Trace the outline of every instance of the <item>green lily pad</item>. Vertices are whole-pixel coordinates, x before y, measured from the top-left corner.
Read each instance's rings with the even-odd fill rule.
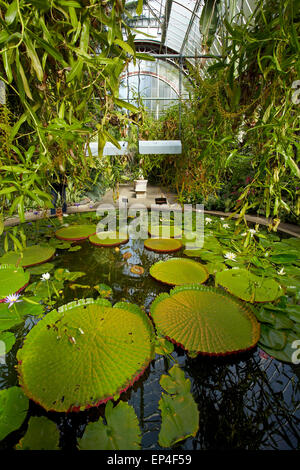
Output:
[[[5,303],[1,303],[0,306],[0,331],[3,331],[8,330],[12,328],[17,325],[21,324],[23,322],[23,318],[15,312],[16,311],[12,308],[9,309],[7,304]],[[17,305],[20,306],[19,302]]]
[[[102,298],[107,298],[111,296],[113,291],[111,287],[107,285],[102,283],[103,284],[101,284],[94,286],[94,289],[96,289]]]
[[[148,239],[144,241],[144,246],[149,250],[162,253],[166,253],[179,251],[182,247],[182,244],[180,240],[172,238],[166,239],[168,238],[151,238],[153,239]]]
[[[43,416],[41,417],[31,417],[29,421],[27,431],[25,435],[19,442],[16,446],[16,450],[59,450],[59,432],[56,424],[52,421]]]
[[[9,295],[14,294],[19,292],[25,288],[29,281],[30,275],[28,272],[24,272],[23,268],[12,265],[0,265],[0,302],[4,302],[5,298]]]
[[[199,428],[199,411],[191,393],[190,394],[191,384],[189,379],[185,379],[183,371],[176,365],[169,370],[169,375],[162,375],[160,381],[161,386],[169,393],[163,393],[159,402],[159,409],[161,410],[162,422],[158,440],[160,446],[165,447],[170,447],[179,442],[191,436],[195,436]]]
[[[5,331],[6,332],[0,332],[0,343],[3,342],[5,346],[4,349],[4,354],[7,354],[12,348],[16,341],[15,335],[13,333]],[[3,353],[0,353],[0,357],[2,354]]]
[[[108,402],[105,409],[105,417],[107,424],[104,424],[102,418],[97,422],[89,423],[86,427],[82,438],[78,440],[78,446],[80,450],[140,450],[141,434],[138,421],[133,408],[127,403],[121,401],[113,408],[112,402]]]
[[[59,239],[61,240],[72,241],[77,241],[86,239],[90,236],[96,233],[96,229],[97,229],[96,225],[69,225],[71,226],[61,228],[55,232],[55,236]]]
[[[54,264],[52,263],[46,263],[44,264],[31,267],[26,270],[32,275],[41,275],[48,272],[50,273],[54,268]]]
[[[200,284],[205,282],[208,279],[209,275],[204,265],[201,264],[193,260],[182,258],[172,258],[165,261],[159,261],[150,267],[150,275],[159,281],[165,283],[169,285],[178,285],[198,283]]]
[[[271,356],[277,359],[277,360],[289,363],[296,363],[295,360],[299,360],[300,356],[299,350],[299,346],[295,348],[295,346],[299,340],[299,333],[289,332],[286,335],[286,339],[285,346],[281,349],[275,349],[266,345],[262,344],[260,345],[261,349]],[[279,345],[279,342],[274,344]]]
[[[282,350],[285,346],[287,341],[287,334],[283,331],[277,330],[271,327],[264,324],[262,324],[261,327],[261,334],[259,342],[260,345],[266,346],[272,349],[278,350]]]
[[[29,405],[29,400],[24,394],[21,388],[14,386],[4,390],[0,390],[0,441],[4,439],[8,435],[12,432],[20,428],[26,417]]]
[[[157,226],[150,226],[148,230],[149,235],[152,237],[158,237],[162,239],[167,238],[165,239],[174,238],[182,238],[182,228],[177,226],[171,225],[170,226],[166,225],[161,225]]]
[[[153,328],[146,314],[133,304],[125,303],[117,303],[113,308],[106,299],[89,299],[78,302],[72,302],[56,311],[52,311],[33,327],[25,339],[23,347],[17,352],[19,380],[27,396],[48,410],[61,411],[76,411],[108,401],[132,385],[147,367],[154,355]]]
[[[45,246],[36,245],[25,248],[23,252],[19,253],[11,251],[8,252],[0,258],[0,264],[6,264],[17,265],[25,268],[41,264],[46,262],[50,260],[54,256],[55,252],[55,248],[49,246]]]
[[[250,307],[221,290],[199,285],[186,285],[172,289],[169,295],[165,293],[159,295],[151,305],[151,315],[159,333],[185,349],[191,357],[200,353],[208,355],[223,355],[243,351],[253,347],[258,343],[260,332],[260,327]]]
[[[280,285],[275,281],[273,279],[257,276],[245,269],[241,269],[233,269],[227,270],[217,273],[215,277],[216,283],[224,287],[232,294],[248,302],[269,302],[274,300],[283,295],[283,291]]]
[[[126,234],[122,234],[117,232],[105,232],[106,237],[104,238],[101,237],[96,234],[89,237],[89,240],[93,245],[105,247],[112,247],[120,245],[128,242],[128,237]],[[101,231],[99,234],[100,235]]]

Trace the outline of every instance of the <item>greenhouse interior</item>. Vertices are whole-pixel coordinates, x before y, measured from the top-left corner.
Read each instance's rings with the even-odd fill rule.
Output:
[[[150,451],[163,456],[166,464],[190,464],[195,453],[212,450],[279,451],[300,450],[300,148],[300,9],[297,0],[30,0],[2,0],[0,10],[0,450],[55,450]]]

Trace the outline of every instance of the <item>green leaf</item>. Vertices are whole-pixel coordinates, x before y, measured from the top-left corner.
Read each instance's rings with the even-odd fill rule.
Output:
[[[136,450],[140,449],[141,438],[139,424],[133,408],[126,403],[121,401],[114,408],[111,401],[107,403],[105,411],[105,417],[107,424],[105,425],[101,417],[98,422],[93,423],[89,423],[86,427],[82,438],[78,440],[78,446],[80,450]]]
[[[115,39],[113,43],[119,46],[126,52],[132,56],[134,56],[135,52],[131,46],[126,42],[122,40],[118,39]]]
[[[3,342],[5,347],[4,350],[4,354],[7,354],[12,348],[16,341],[15,335],[13,333],[9,332],[0,332],[0,346]],[[2,355],[2,351],[1,350],[0,356]]]
[[[18,12],[18,2],[19,1],[15,0],[8,6],[5,16],[5,20],[8,25],[12,24],[15,19]]]
[[[199,283],[200,284],[205,282],[208,278],[208,273],[206,270],[205,266],[193,260],[182,258],[172,258],[166,261],[159,261],[151,266],[150,271],[150,275],[159,281],[165,283],[169,285],[178,285]]]
[[[185,379],[184,374],[178,365],[174,365],[169,371],[169,375],[161,375],[160,384],[169,394],[163,393],[159,402],[159,409],[161,410],[162,422],[158,440],[160,446],[165,447],[170,447],[179,442],[191,436],[195,436],[199,428],[199,411],[191,393],[190,392],[191,384],[189,379]]]
[[[16,446],[16,450],[59,450],[59,432],[56,424],[52,421],[43,416],[39,417],[31,417],[29,421],[27,431],[25,435],[19,442]]]
[[[12,432],[20,428],[26,417],[29,405],[29,400],[24,394],[21,388],[14,386],[4,390],[0,390],[0,441],[4,439],[8,435]]]
[[[108,302],[103,299],[99,302],[88,299],[77,303],[73,302],[58,311],[50,312],[32,328],[26,337],[23,347],[17,352],[19,380],[27,396],[48,410],[61,412],[82,410],[90,406],[97,406],[126,390],[145,370],[154,356],[153,338],[154,334],[152,325],[146,314],[136,307],[128,304],[127,308],[108,307]]]

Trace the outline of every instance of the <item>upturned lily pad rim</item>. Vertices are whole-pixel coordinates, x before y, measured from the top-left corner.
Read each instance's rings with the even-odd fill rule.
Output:
[[[197,261],[187,258],[174,257],[166,260],[160,260],[153,264],[150,268],[149,272],[152,278],[156,280],[156,281],[173,287],[173,286],[177,286],[177,287],[185,285],[194,285],[192,284],[199,285],[205,283],[209,277],[209,274],[205,266]],[[152,268],[157,265],[174,261],[175,260],[179,261],[179,260],[200,266],[202,270],[205,277],[201,282],[197,283],[195,281],[190,283],[175,284],[170,282],[161,280],[154,276],[151,272]]]
[[[62,231],[62,230],[70,228],[83,227],[88,227],[95,228],[95,226],[93,225],[85,224],[87,225],[81,224],[73,224],[75,225],[70,225],[67,227],[62,227],[58,229],[55,233],[55,237],[60,240],[68,241],[72,242],[73,241],[78,241],[85,240],[89,238],[89,236],[93,235],[96,233],[96,229],[95,231],[88,234],[89,235],[69,237],[59,235],[58,232]]]
[[[144,246],[147,250],[156,252],[161,253],[170,253],[179,251],[182,249],[183,245],[180,239],[174,238],[168,238],[170,239],[164,238],[150,238],[144,241]],[[169,243],[170,243],[170,247],[173,243],[174,248],[169,248],[160,249],[156,247],[151,246],[150,242],[153,242],[155,245],[155,242],[160,241],[160,242],[163,240]],[[174,246],[177,245],[176,247]]]
[[[154,341],[152,341],[155,335],[153,325],[149,316],[136,304],[125,302],[118,302],[112,306],[109,300],[100,298],[96,299],[91,298],[81,299],[76,301],[72,301],[48,313],[63,313],[67,311],[81,306],[84,307],[93,304],[108,308],[113,308],[127,310],[132,313],[138,313],[143,320],[148,331],[150,339],[150,353],[148,358],[147,356],[134,375],[115,391],[113,395],[100,399],[95,403],[77,406],[72,406],[65,411],[58,410],[50,407],[38,400],[26,385],[20,369],[22,365],[22,361],[17,357],[18,361],[17,372],[18,372],[19,384],[27,397],[47,411],[62,412],[67,412],[65,413],[82,411],[85,409],[93,408],[112,400],[124,393],[130,388],[142,377],[149,366],[155,355]],[[25,337],[24,345],[18,352],[22,351],[27,339]],[[43,320],[49,316],[45,316]]]
[[[122,234],[119,234],[119,232],[116,232],[116,235],[121,235],[121,236],[118,241],[118,238],[113,238],[111,239],[112,243],[108,243],[105,241],[109,238],[101,239],[97,236],[97,232],[88,237],[91,244],[95,246],[106,247],[113,247],[118,246],[126,243],[130,240],[129,239],[128,235]],[[96,238],[98,240],[100,241],[96,241]]]
[[[250,351],[257,346],[260,338],[260,324],[255,315],[253,306],[239,299],[227,292],[218,288],[196,284],[190,284],[188,285],[177,286],[170,290],[170,293],[161,293],[155,298],[150,307],[149,315],[156,329],[157,329],[156,324],[153,317],[154,311],[153,311],[157,304],[175,294],[183,291],[196,290],[204,292],[214,292],[230,299],[238,305],[247,315],[253,326],[253,336],[254,338],[252,343],[249,347],[232,351],[220,353],[205,352],[201,351],[196,351],[196,356],[218,357],[229,356],[247,352]],[[188,354],[189,350],[184,345],[170,337],[160,332],[163,337],[177,346],[181,348]]]

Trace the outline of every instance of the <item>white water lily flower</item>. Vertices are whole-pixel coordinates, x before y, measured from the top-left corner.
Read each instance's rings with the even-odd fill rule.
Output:
[[[50,279],[50,275],[48,272],[43,274],[42,275],[40,279],[43,281],[46,281]]]
[[[225,253],[224,257],[227,259],[234,261],[236,261],[236,254],[235,254],[231,252],[226,252],[228,253]]]
[[[286,274],[283,267],[282,269],[281,267],[280,271],[277,271],[277,274],[280,275],[285,275]]]
[[[227,228],[226,229],[230,228],[230,225],[225,223],[224,225],[223,223],[223,228]]]
[[[208,217],[205,218],[205,223],[208,224],[212,222],[212,219]]]

